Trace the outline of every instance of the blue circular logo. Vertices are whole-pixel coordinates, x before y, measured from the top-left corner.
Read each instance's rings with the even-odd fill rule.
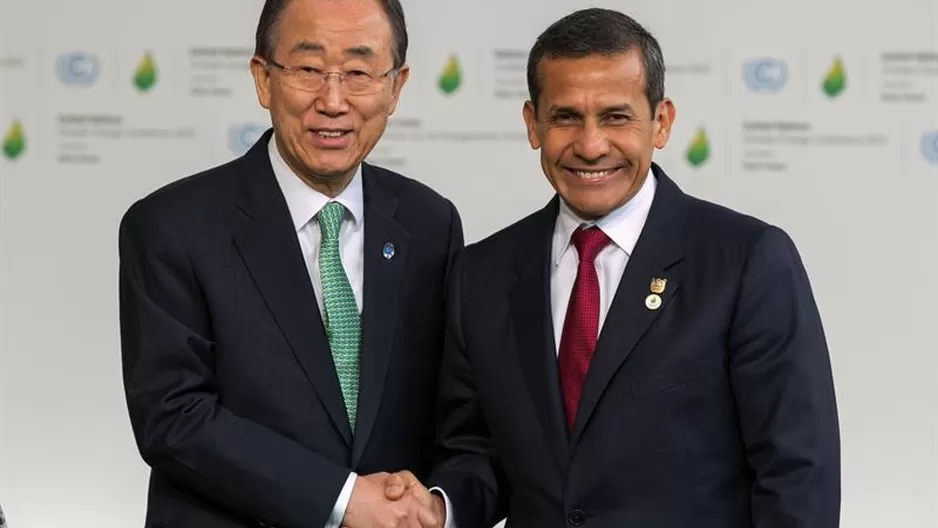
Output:
[[[242,155],[251,149],[269,127],[253,123],[244,123],[231,126],[228,132],[228,145],[232,152],[238,155]]]
[[[746,63],[744,67],[744,80],[747,86],[750,90],[758,92],[776,92],[782,89],[787,82],[788,74],[787,64],[783,61],[769,58],[762,58],[752,60]]]
[[[938,165],[938,131],[931,131],[923,134],[920,141],[920,150],[925,160],[931,164]]]
[[[80,52],[73,52],[58,56],[56,67],[57,77],[63,84],[73,86],[89,86],[94,84],[98,79],[100,75],[100,64],[97,56],[88,53]]]

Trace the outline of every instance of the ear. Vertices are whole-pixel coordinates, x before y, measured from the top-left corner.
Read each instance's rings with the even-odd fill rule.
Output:
[[[525,101],[523,108],[523,117],[526,126],[529,143],[532,149],[540,149],[541,143],[538,133],[538,127],[536,111],[532,102],[530,101]]]
[[[271,86],[272,78],[264,60],[260,57],[256,55],[251,59],[250,66],[251,72],[254,79],[256,92],[259,104],[266,109],[270,110],[271,90]]]
[[[398,103],[401,92],[409,77],[409,66],[405,64],[398,71],[394,76],[392,88],[392,98],[390,106],[389,115],[393,114]]]
[[[659,150],[665,147],[669,139],[671,131],[675,118],[676,110],[673,103],[670,99],[666,98],[658,103],[656,110],[653,140],[654,146]]]

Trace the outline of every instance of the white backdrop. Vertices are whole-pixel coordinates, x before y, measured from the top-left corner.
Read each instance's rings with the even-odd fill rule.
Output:
[[[521,114],[526,53],[538,32],[567,11],[592,4],[627,10],[659,36],[668,66],[667,91],[679,108],[671,145],[656,158],[686,191],[756,215],[789,230],[803,253],[828,333],[840,406],[843,443],[843,527],[938,527],[938,97],[938,0],[903,0],[869,3],[854,0],[590,2],[570,0],[405,0],[412,41],[412,75],[399,110],[371,160],[425,181],[453,199],[463,214],[468,241],[476,240],[541,206],[551,196],[534,154],[524,142]],[[254,97],[246,67],[262,0],[1,0],[0,5],[0,289],[0,500],[11,528],[91,527],[120,528],[142,526],[147,472],[134,447],[121,390],[118,331],[116,236],[119,218],[131,202],[159,185],[237,156],[268,122]],[[453,57],[461,74],[457,89],[449,95],[439,88],[439,75]],[[839,59],[845,83],[828,73]],[[706,149],[697,148],[687,151],[700,130]]]

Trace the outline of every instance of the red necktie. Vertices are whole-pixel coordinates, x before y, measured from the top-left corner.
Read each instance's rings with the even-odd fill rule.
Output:
[[[599,228],[592,227],[578,230],[571,237],[579,257],[578,271],[570,297],[564,322],[558,358],[560,382],[568,430],[572,431],[582,388],[596,344],[599,324],[600,298],[599,282],[594,263],[596,256],[611,241]]]

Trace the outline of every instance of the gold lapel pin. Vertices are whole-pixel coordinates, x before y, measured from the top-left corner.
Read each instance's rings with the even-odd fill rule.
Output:
[[[656,310],[661,307],[662,301],[660,294],[664,294],[667,284],[667,279],[661,278],[653,278],[651,282],[650,289],[652,293],[646,297],[645,303],[647,308],[651,310]]]

